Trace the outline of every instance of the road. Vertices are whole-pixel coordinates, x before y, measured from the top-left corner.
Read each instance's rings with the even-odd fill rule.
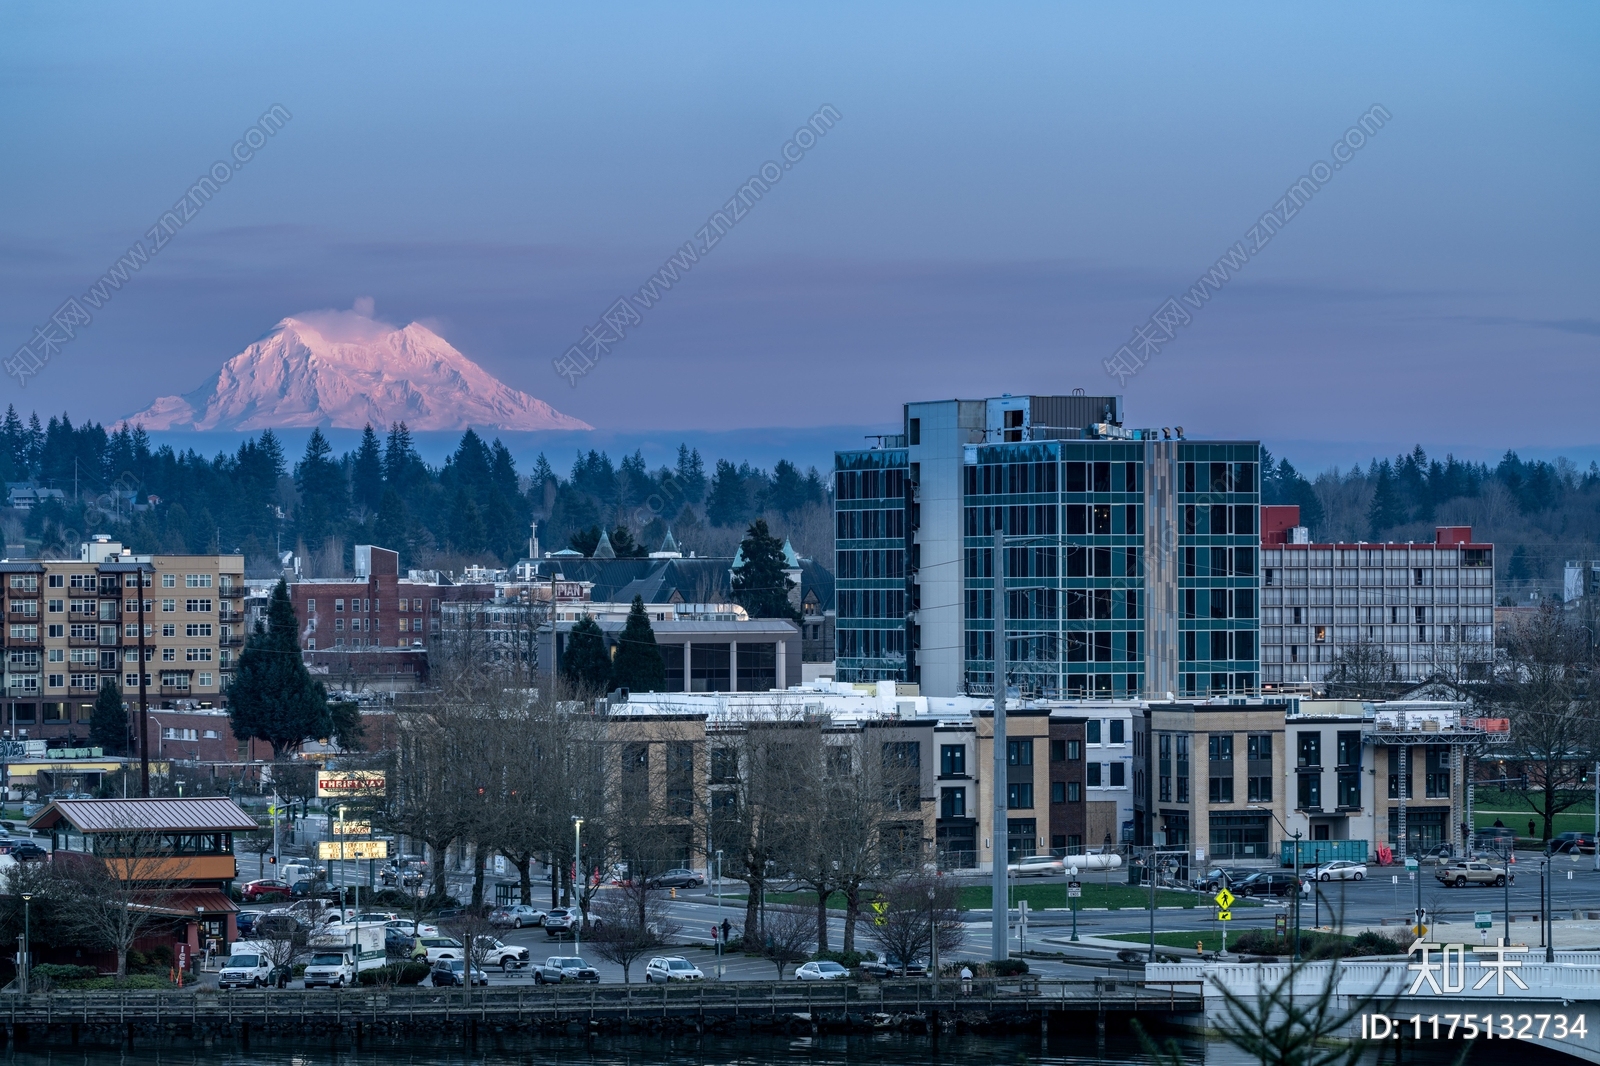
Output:
[[[1432,866],[1423,866],[1414,882],[1404,869],[1371,867],[1365,881],[1319,883],[1317,896],[1303,901],[1303,927],[1328,926],[1338,919],[1345,928],[1376,927],[1385,922],[1401,937],[1419,896],[1430,922],[1462,927],[1460,939],[1474,942],[1473,915],[1489,911],[1494,924],[1491,936],[1500,936],[1507,893],[1502,888],[1448,888],[1436,882]],[[679,927],[677,950],[711,976],[718,962],[712,947],[712,928],[726,918],[737,931],[744,923],[744,900],[725,898],[744,886],[725,881],[722,907],[709,887],[678,891],[677,898],[664,903],[667,913]],[[1072,958],[1062,961],[1030,957],[1030,970],[1047,977],[1077,977],[1106,973],[1116,951],[1067,942],[1073,922],[1068,910],[1031,911],[1026,943],[1017,940],[1015,911],[1010,912],[1012,950],[1067,952]],[[1595,873],[1593,856],[1553,858],[1552,914],[1570,920],[1574,911],[1600,913],[1600,873]],[[1525,854],[1515,866],[1517,877],[1509,892],[1512,941],[1538,943],[1538,924],[1531,919],[1539,909],[1541,856]],[[1079,911],[1077,924],[1080,937],[1147,932],[1152,921],[1149,910]],[[1210,906],[1187,909],[1157,909],[1155,916],[1156,931],[1215,932],[1218,928]],[[988,912],[967,912],[964,916],[967,934],[964,947],[947,961],[988,959],[991,924]],[[571,952],[571,941],[552,939],[540,928],[502,931],[503,941],[528,946],[533,960]],[[1293,913],[1286,901],[1269,900],[1261,907],[1234,907],[1229,933],[1272,926],[1279,914]],[[776,969],[765,961],[739,956],[724,959],[724,980],[771,980]],[[1553,931],[1557,947],[1600,947],[1600,927],[1568,926],[1557,920]],[[830,912],[829,942],[835,950],[843,944],[843,912]],[[621,969],[587,954],[606,982],[621,982]],[[857,925],[857,942],[870,948],[870,924],[865,917]],[[503,975],[492,971],[491,983],[532,980],[528,973]],[[548,899],[548,883],[535,885],[535,904]],[[451,876],[451,887],[465,896],[471,885]],[[634,980],[642,980],[643,962],[635,966]]]

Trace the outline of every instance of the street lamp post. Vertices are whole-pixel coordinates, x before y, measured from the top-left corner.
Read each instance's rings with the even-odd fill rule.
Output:
[[[937,999],[939,992],[938,933],[937,892],[935,887],[930,886],[927,893],[930,906],[930,957],[934,986],[934,994]]]
[[[23,893],[22,897],[24,904],[25,917],[23,941],[23,965],[21,969],[21,978],[22,990],[24,994],[28,994],[31,975],[31,940],[30,915],[31,893]]]
[[[581,861],[581,827],[583,823],[581,816],[573,815],[572,819],[574,830],[574,878],[575,902],[579,911],[574,926],[574,955],[581,954],[581,940],[582,922],[584,917],[583,904],[582,880],[586,880]]]
[[[713,924],[714,940],[717,946],[717,976],[720,981],[724,975],[723,962],[724,943],[722,938],[720,922]],[[715,851],[716,876],[717,916],[721,918],[722,912],[721,867],[722,867],[723,851],[719,849]]]
[[[1285,833],[1292,836],[1294,843],[1294,864],[1295,882],[1294,899],[1295,931],[1292,958],[1298,960],[1300,953],[1301,905],[1303,886],[1300,879],[1301,831],[1297,829],[1291,834],[1287,827],[1270,808],[1257,804],[1251,804],[1248,809],[1264,811],[1276,822]]]

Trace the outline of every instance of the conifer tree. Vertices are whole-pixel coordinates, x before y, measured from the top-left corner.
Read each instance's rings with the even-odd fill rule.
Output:
[[[743,562],[734,572],[732,582],[734,599],[754,618],[788,618],[798,623],[800,618],[787,596],[796,585],[786,574],[782,543],[770,534],[765,519],[758,519],[748,529],[741,546]]]
[[[229,692],[232,729],[237,739],[262,739],[272,746],[275,760],[297,749],[306,738],[330,737],[334,726],[323,684],[313,679],[302,661],[298,637],[298,624],[286,584],[281,578],[273,590],[267,618],[247,640]]]
[[[611,661],[606,649],[604,635],[593,616],[584,614],[574,626],[567,639],[565,652],[562,658],[561,673],[565,680],[580,693],[601,693],[607,691],[611,673]]]
[[[612,665],[612,686],[640,692],[658,692],[663,690],[665,682],[664,664],[642,597],[635,595]]]
[[[354,503],[371,511],[379,508],[384,488],[382,462],[378,440],[371,425],[367,423],[352,465],[351,480]]]
[[[102,682],[93,710],[90,726],[90,744],[103,749],[107,755],[119,756],[126,752],[129,736],[128,718],[119,689],[111,678],[105,677]]]

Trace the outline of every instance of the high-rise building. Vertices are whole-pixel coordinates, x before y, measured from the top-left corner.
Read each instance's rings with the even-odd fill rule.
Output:
[[[104,679],[115,681],[128,701],[136,700],[140,682],[139,583],[143,573],[144,678],[151,707],[211,709],[225,706],[225,691],[245,638],[243,556],[138,555],[102,535],[81,545],[77,559],[8,560],[0,562],[5,606],[5,729],[28,730],[31,737],[86,737],[94,700]]]
[[[1495,587],[1492,544],[1473,542],[1471,527],[1438,527],[1433,543],[1390,543],[1312,544],[1294,506],[1262,507],[1262,680],[1268,684],[1341,682],[1350,685],[1422,682],[1438,676],[1448,680],[1486,680],[1493,664]]]
[[[995,659],[994,532],[1004,532],[1004,646],[1009,684],[1042,697],[1110,697],[1250,691],[1258,687],[1259,442],[1186,440],[1181,429],[1132,429],[1123,426],[1121,397],[1070,395],[906,403],[902,433],[881,438],[877,447],[836,453],[837,579],[836,675],[840,681],[899,680],[917,683],[928,695],[989,694]]]

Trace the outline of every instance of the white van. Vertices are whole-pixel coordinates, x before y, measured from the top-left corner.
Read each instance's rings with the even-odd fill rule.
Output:
[[[269,956],[264,952],[252,949],[252,944],[240,941],[233,946],[233,953],[223,962],[219,978],[219,989],[261,987],[267,987],[272,981],[272,967]]]

